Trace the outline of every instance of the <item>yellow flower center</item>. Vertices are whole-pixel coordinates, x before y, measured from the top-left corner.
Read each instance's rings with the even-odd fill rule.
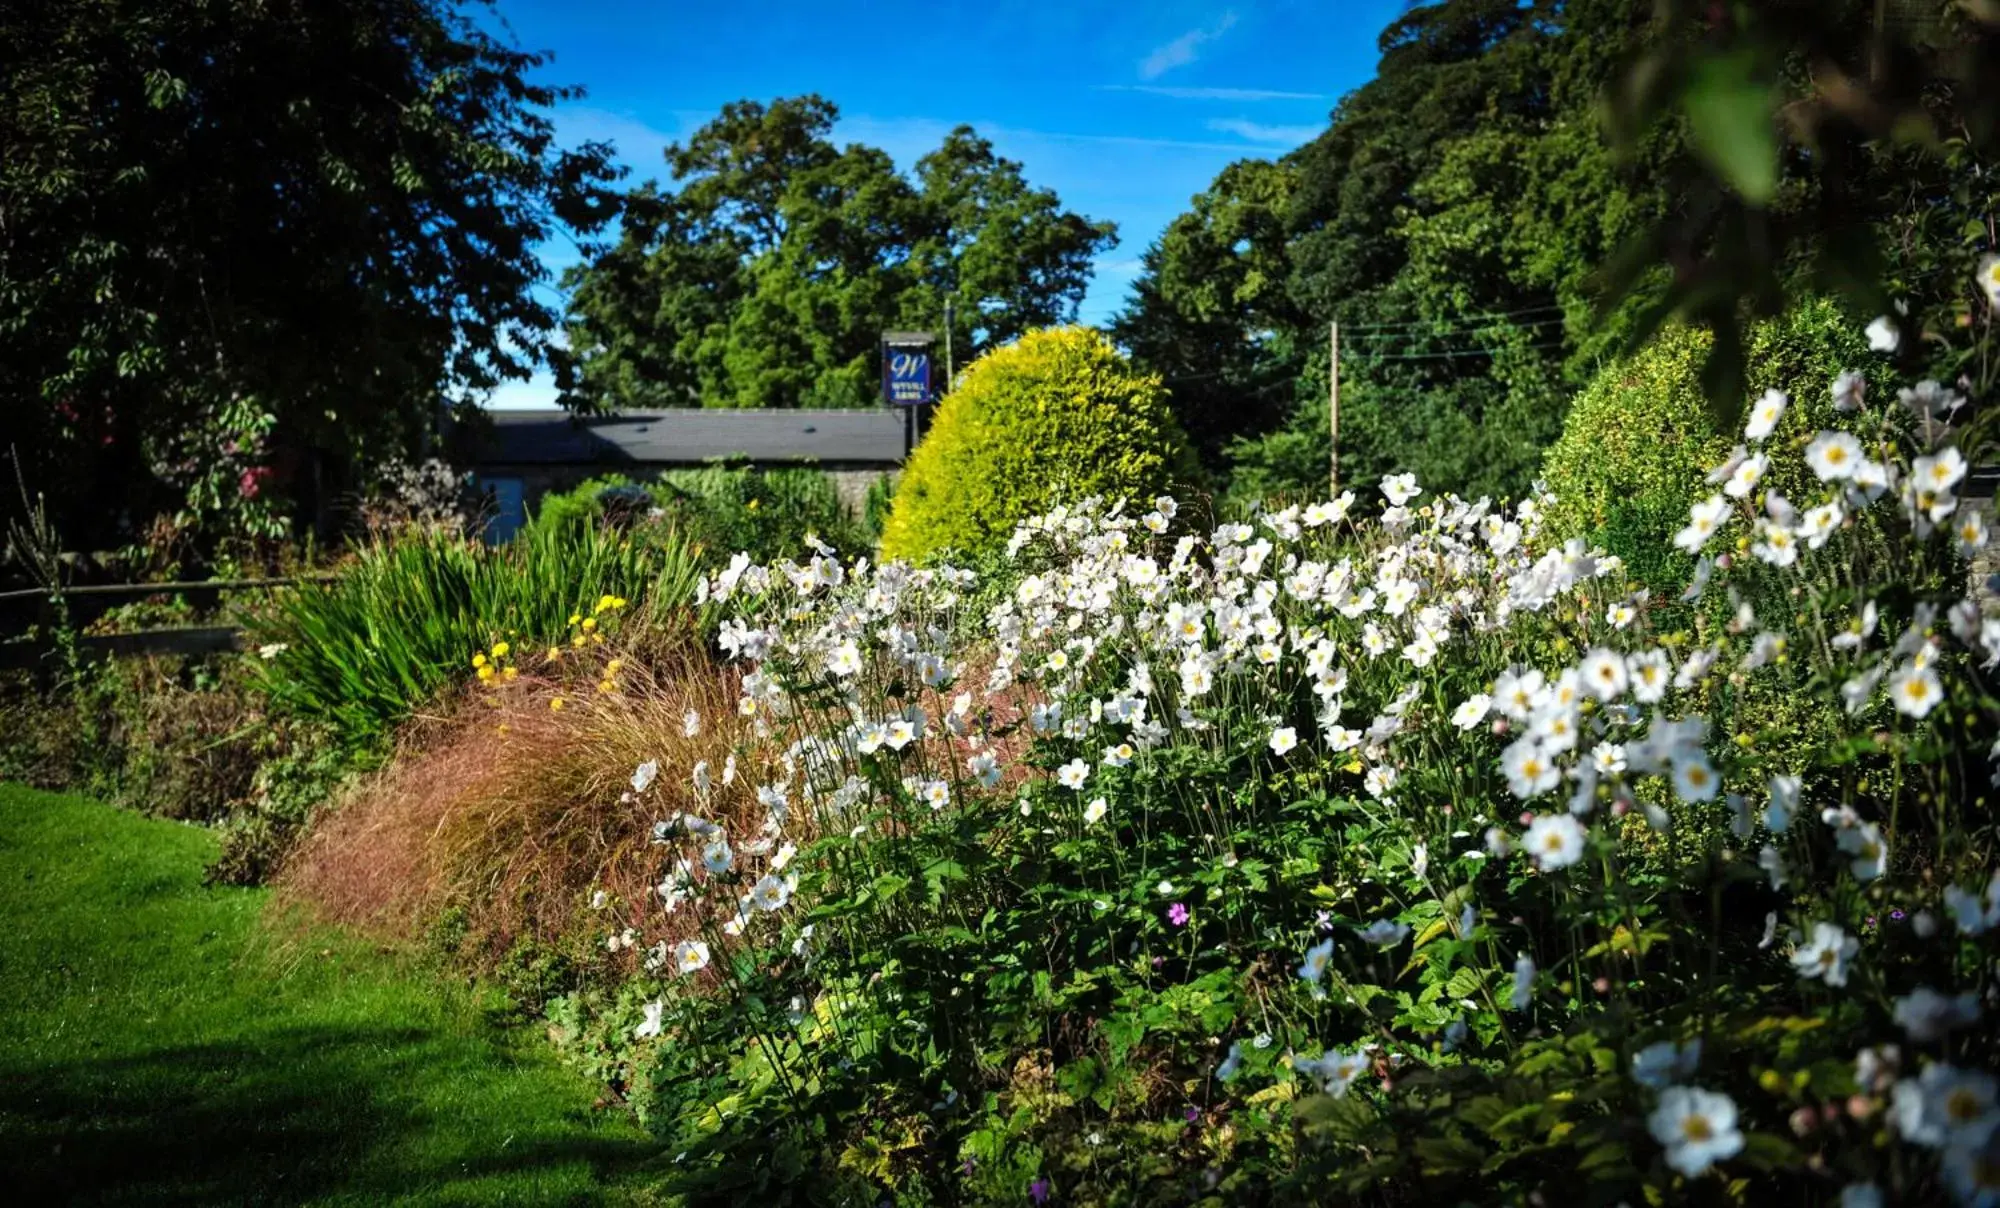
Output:
[[[1702,1142],[1710,1140],[1714,1135],[1714,1130],[1705,1117],[1700,1115],[1690,1115],[1684,1121],[1682,1127],[1684,1135],[1689,1141]]]

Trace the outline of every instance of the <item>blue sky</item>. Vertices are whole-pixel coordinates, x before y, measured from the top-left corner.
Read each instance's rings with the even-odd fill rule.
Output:
[[[585,85],[590,96],[557,111],[562,141],[611,140],[636,181],[666,175],[659,151],[709,120],[725,102],[818,92],[842,110],[836,140],[880,146],[906,169],[957,124],[969,123],[1072,210],[1119,224],[1120,244],[1100,257],[1079,318],[1103,324],[1119,309],[1147,244],[1233,159],[1279,155],[1317,135],[1336,100],[1374,74],[1378,33],[1405,7],[1403,0],[1243,0],[1230,4],[1106,0],[957,2],[787,3],[765,0],[642,3],[637,0],[496,0],[502,35],[523,48],[554,51],[545,80]],[[554,389],[539,379],[504,387],[491,402],[507,407],[549,403]],[[557,271],[577,257],[567,241],[547,246],[543,258]]]

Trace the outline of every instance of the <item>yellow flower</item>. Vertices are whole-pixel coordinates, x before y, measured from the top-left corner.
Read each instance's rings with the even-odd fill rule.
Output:
[[[753,497],[746,505],[747,510],[757,510],[759,507],[759,500]]]
[[[568,619],[567,624],[574,626],[581,620],[581,613],[572,613]]]
[[[552,712],[561,710],[564,705],[564,698],[557,696],[551,699],[550,704],[550,708]]]
[[[494,668],[489,665],[482,664],[477,666],[477,678],[483,682],[492,680],[494,673]]]
[[[606,675],[615,674],[622,666],[622,660],[617,658],[612,658],[606,665]]]
[[[506,657],[512,648],[509,643],[503,640],[493,645],[491,653],[493,658],[497,660]]]
[[[518,674],[518,668],[510,666],[503,671],[503,678],[510,682],[517,678]]]
[[[571,646],[580,648],[584,643],[585,639],[582,634],[577,634],[572,637],[571,642]]]
[[[546,660],[552,662],[560,659],[562,652],[560,647],[552,645],[545,656]]]
[[[487,656],[482,652],[475,654],[472,660],[472,665],[476,668],[484,668],[487,663]]]
[[[615,691],[615,685],[613,681],[607,678],[598,683],[598,692],[608,694]]]
[[[595,616],[584,619],[581,623],[581,628],[586,632],[592,631],[598,626]]]

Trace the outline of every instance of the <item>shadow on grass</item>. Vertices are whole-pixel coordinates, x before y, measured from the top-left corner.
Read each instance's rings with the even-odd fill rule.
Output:
[[[471,1183],[492,1178],[535,1203],[590,1203],[599,1201],[598,1175],[636,1166],[655,1152],[642,1142],[592,1135],[592,1122],[583,1111],[514,1127],[495,1124],[489,1137],[467,1137],[460,1153],[423,1144],[437,1109],[421,1101],[418,1079],[439,1077],[435,1036],[420,1029],[329,1029],[275,1031],[241,1041],[168,1049],[131,1056],[0,1071],[0,1199],[17,1204],[291,1204],[320,1199],[384,1202],[406,1199],[453,1199]]]

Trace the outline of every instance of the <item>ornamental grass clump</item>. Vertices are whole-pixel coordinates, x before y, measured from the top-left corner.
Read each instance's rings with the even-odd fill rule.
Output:
[[[688,603],[698,574],[696,554],[675,537],[642,545],[593,525],[529,526],[513,543],[493,548],[449,530],[410,530],[366,546],[333,584],[302,586],[283,595],[259,626],[259,683],[275,704],[297,715],[336,724],[355,742],[373,742],[472,671],[466,659],[499,640],[531,646],[562,638],[605,597],[650,605],[663,620]]]
[[[694,648],[635,660],[624,641],[520,652],[503,641],[481,654],[480,690],[463,698],[451,716],[410,732],[395,761],[351,789],[308,835],[285,872],[283,890],[321,917],[405,942],[448,928],[454,956],[473,968],[493,970],[518,950],[554,951],[583,966],[597,949],[610,969],[638,968],[638,955],[626,942],[654,899],[660,838],[639,807],[695,806],[695,790],[679,781],[655,783],[662,760],[689,767],[706,760],[718,786],[699,802],[732,825],[755,824],[755,800],[736,770],[739,749],[749,751],[753,738],[734,716],[735,677]]]
[[[1189,533],[1169,497],[1136,507],[1090,499],[1029,518],[1013,532],[1009,589],[978,619],[963,610],[991,590],[955,566],[739,560],[701,584],[763,758],[746,762],[761,821],[653,807],[665,888],[632,939],[662,959],[571,1025],[617,1059],[621,1082],[677,1155],[671,1190],[699,1202],[746,1201],[809,1183],[824,1202],[1371,1203],[1551,1202],[1992,1203],[2000,1194],[1994,1003],[2000,907],[1990,808],[2000,708],[1985,679],[2000,660],[2000,620],[1968,589],[1962,556],[1986,543],[1953,429],[1963,399],[1930,382],[1891,398],[1848,395],[1833,427],[1782,438],[1787,396],[1754,399],[1741,443],[1670,540],[1694,567],[1673,608],[1631,580],[1619,558],[1544,533],[1545,497],[1510,508],[1430,494],[1408,475],[1383,480],[1378,514],[1360,522],[1355,494]],[[1815,704],[1782,736],[1767,726],[1770,693]],[[1767,488],[1757,459],[1805,466],[1794,497]],[[656,772],[705,791],[702,771],[660,761]]]

